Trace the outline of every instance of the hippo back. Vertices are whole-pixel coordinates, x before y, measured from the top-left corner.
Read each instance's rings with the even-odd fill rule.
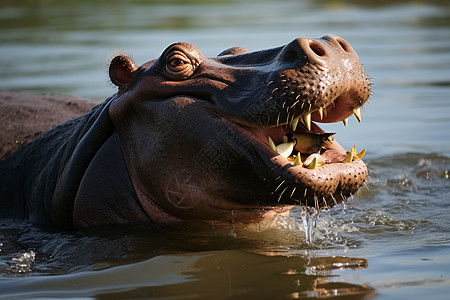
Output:
[[[4,157],[0,163],[0,217],[13,218],[25,218],[37,223],[50,223],[50,224],[71,222],[71,205],[63,202],[74,200],[68,195],[76,191],[77,182],[81,180],[80,175],[83,171],[79,168],[86,167],[99,146],[111,135],[112,129],[108,115],[109,99],[94,108],[86,114],[61,124],[41,136],[8,157]],[[70,209],[70,213],[65,210],[68,206]]]

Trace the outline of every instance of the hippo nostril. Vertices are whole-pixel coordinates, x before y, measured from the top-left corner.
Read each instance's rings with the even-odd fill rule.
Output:
[[[321,38],[321,39],[325,40],[337,50],[344,50],[344,52],[351,54],[355,54],[355,52],[350,44],[344,39],[338,36],[334,35],[327,35]]]
[[[318,58],[326,55],[326,50],[320,42],[312,39],[306,38],[298,38],[285,46],[280,56],[280,60],[287,62],[293,62],[309,60],[315,62]]]
[[[344,51],[348,52],[348,48],[346,44],[341,41],[338,41],[339,45],[341,46]]]
[[[352,49],[348,43],[344,40],[338,39],[338,42],[342,49],[347,52],[352,52]]]
[[[312,51],[317,55],[319,56],[323,56],[325,55],[325,51],[323,47],[318,43],[314,41],[312,41],[309,46]]]

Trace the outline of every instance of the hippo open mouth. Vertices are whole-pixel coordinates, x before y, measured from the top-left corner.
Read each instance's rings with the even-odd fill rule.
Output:
[[[355,147],[346,152],[333,137],[334,133],[326,133],[317,125],[309,119],[299,124],[295,120],[273,127],[255,127],[241,126],[242,136],[255,135],[258,139],[251,139],[253,150],[257,152],[268,168],[278,175],[272,179],[272,193],[278,203],[290,204],[295,203],[318,208],[325,207],[331,207],[343,201],[357,192],[367,177],[367,168],[362,161],[366,148],[357,153]],[[354,113],[357,119],[361,120],[360,112],[357,108]],[[346,127],[347,119],[337,121],[343,121]]]

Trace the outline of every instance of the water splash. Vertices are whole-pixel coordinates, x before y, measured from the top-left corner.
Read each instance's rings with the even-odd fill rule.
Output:
[[[314,235],[319,215],[319,210],[315,208],[311,207],[302,207],[301,218],[302,216],[303,225],[305,233],[306,242],[307,244],[311,244],[313,243]]]
[[[8,269],[10,272],[18,274],[27,273],[32,271],[32,265],[34,264],[35,258],[36,255],[34,251],[31,250],[27,252],[22,252],[18,254],[15,258],[12,258],[12,260]]]

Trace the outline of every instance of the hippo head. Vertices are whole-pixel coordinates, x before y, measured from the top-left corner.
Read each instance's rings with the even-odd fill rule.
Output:
[[[153,220],[164,221],[183,219],[223,222],[255,222],[265,217],[287,212],[294,205],[312,206],[317,208],[334,206],[356,193],[368,176],[367,168],[361,160],[363,153],[358,154],[353,150],[346,152],[330,134],[326,135],[316,122],[345,122],[354,113],[360,122],[360,110],[371,94],[369,81],[354,50],[343,38],[333,35],[327,35],[319,39],[298,38],[284,46],[273,49],[251,52],[239,47],[228,49],[213,58],[206,58],[196,46],[186,43],[176,43],[169,46],[158,59],[150,61],[138,67],[126,56],[120,54],[111,61],[109,72],[112,82],[118,86],[118,92],[111,103],[109,113],[118,135],[122,151],[138,201]]]

